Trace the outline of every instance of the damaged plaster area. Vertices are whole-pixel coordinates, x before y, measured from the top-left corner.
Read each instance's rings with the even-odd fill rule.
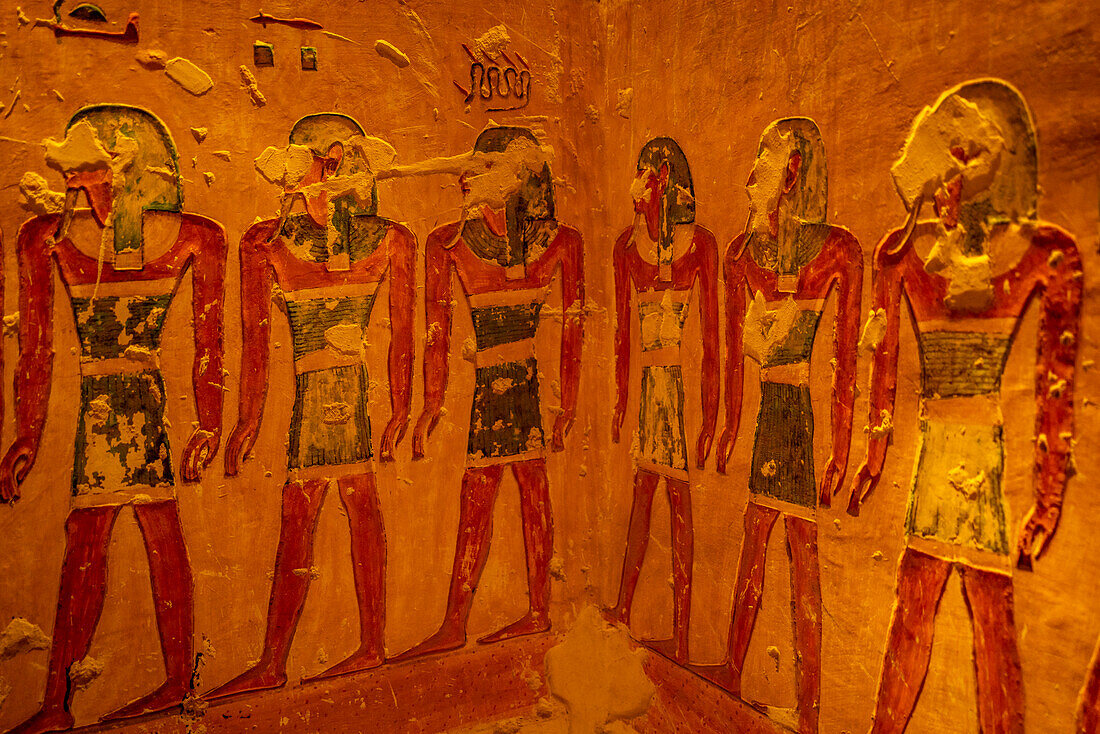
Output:
[[[645,674],[642,663],[648,653],[635,647],[625,629],[606,622],[595,607],[589,605],[579,615],[573,627],[562,642],[546,653],[546,669],[550,690],[555,697],[565,703],[568,710],[570,734],[585,734],[602,731],[629,731],[625,722],[645,714],[655,694],[655,687]]]
[[[799,309],[793,298],[787,298],[775,310],[769,310],[762,292],[757,292],[747,308],[744,325],[744,348],[746,356],[761,364],[766,363],[776,349],[785,342],[800,313]]]
[[[10,659],[20,654],[36,650],[46,650],[50,644],[50,638],[37,626],[22,618],[16,617],[11,621],[0,635],[0,660]]]

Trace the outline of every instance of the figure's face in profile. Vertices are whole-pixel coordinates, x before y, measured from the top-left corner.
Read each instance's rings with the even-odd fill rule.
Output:
[[[895,184],[908,209],[912,210],[918,201],[931,201],[943,226],[950,229],[956,226],[961,205],[979,198],[990,188],[999,172],[1005,144],[1005,134],[991,117],[983,113],[976,104],[953,95],[934,108],[925,108],[916,120],[900,157],[891,170]]]
[[[503,152],[491,152],[473,151],[459,181],[465,208],[471,209],[477,206],[487,206],[492,209],[504,208],[508,200],[529,185],[534,185],[533,181],[549,162],[549,157],[542,147],[525,137],[518,137],[509,143]]]
[[[746,192],[749,200],[750,212],[750,229],[759,232],[771,232],[770,215],[777,210],[787,157],[778,155],[769,147],[763,147],[755,162],[754,166],[746,183]]]
[[[652,168],[645,167],[638,170],[630,186],[630,192],[635,212],[649,217],[650,213],[657,213],[662,192],[658,175]]]

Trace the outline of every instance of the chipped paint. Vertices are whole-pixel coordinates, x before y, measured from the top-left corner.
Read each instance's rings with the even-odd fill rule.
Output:
[[[14,617],[0,635],[0,660],[8,660],[22,653],[38,650],[46,650],[50,645],[50,638],[36,625],[20,617]]]
[[[239,70],[243,89],[246,89],[253,104],[258,107],[264,106],[267,102],[266,98],[260,90],[256,78],[246,66],[240,65]]]
[[[410,64],[409,57],[399,49],[391,43],[383,39],[378,39],[375,44],[375,50],[378,55],[388,60],[399,68],[407,68]]]
[[[886,335],[886,314],[885,309],[881,308],[877,309],[871,308],[861,333],[858,348],[862,351],[872,352],[876,349]]]
[[[54,214],[62,211],[65,199],[65,193],[49,189],[47,181],[39,174],[32,172],[26,172],[20,180],[19,187],[22,198],[20,203],[23,207],[36,214]]]
[[[191,94],[197,96],[203,95],[213,88],[214,82],[208,74],[188,59],[180,57],[175,57],[167,62],[164,69],[167,76]]]

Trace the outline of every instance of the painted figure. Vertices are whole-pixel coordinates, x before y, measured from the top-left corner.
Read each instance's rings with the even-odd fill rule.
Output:
[[[1033,297],[1040,307],[1036,393],[1035,504],[1028,514],[1016,544],[1017,567],[1028,570],[1047,547],[1057,527],[1065,484],[1072,471],[1073,391],[1082,292],[1081,265],[1074,239],[1060,228],[1037,219],[1037,149],[1031,116],[1021,95],[1005,82],[982,79],[952,88],[918,116],[892,174],[910,215],[908,225],[887,235],[874,253],[874,316],[886,330],[875,352],[871,378],[869,451],[853,485],[849,509],[854,515],[880,479],[889,441],[896,390],[902,296],[907,300],[918,342],[921,372],[919,411],[920,443],[905,519],[906,547],[898,567],[897,597],[886,647],[872,732],[902,732],[911,716],[929,665],[937,606],[951,571],[958,570],[973,624],[980,728],[984,732],[1023,732],[1024,702],[1013,610],[1012,549],[1004,490],[1004,431],[1000,405],[1000,381],[1017,326]],[[918,222],[922,202],[931,198],[936,218]]]
[[[712,232],[694,223],[696,206],[690,170],[684,152],[672,138],[655,138],[643,146],[631,190],[635,215],[633,223],[616,239],[614,261],[617,326],[615,344],[617,400],[612,424],[613,440],[618,443],[626,413],[630,380],[631,336],[631,291],[636,292],[641,348],[641,389],[635,458],[634,493],[618,600],[608,617],[629,626],[633,600],[649,540],[652,502],[659,483],[664,479],[670,503],[674,591],[673,638],[646,643],[682,664],[687,662],[693,551],[693,531],[688,477],[689,453],[684,421],[685,401],[681,346],[692,290],[697,285],[701,322],[703,357],[700,375],[703,422],[695,447],[695,465],[701,469],[710,453],[717,416],[719,395],[717,269],[717,244]]]
[[[385,539],[372,460],[365,336],[378,288],[388,280],[391,335],[388,358],[391,416],[382,436],[379,458],[389,462],[408,425],[412,368],[415,240],[407,228],[378,216],[372,169],[379,168],[378,153],[392,159],[392,148],[378,139],[366,138],[360,125],[347,115],[330,113],[305,116],[293,128],[285,155],[302,157],[304,177],[285,191],[281,218],[253,224],[241,242],[242,322],[243,340],[239,420],[226,446],[226,474],[235,476],[257,440],[268,386],[271,301],[276,297],[290,324],[296,384],[288,444],[288,478],[283,487],[282,519],[262,656],[249,670],[205,696],[211,698],[285,685],[289,651],[311,581],[300,569],[313,566],[313,541],[323,501],[331,485],[337,488],[350,525],[352,563],[359,608],[360,647],[354,654],[315,677],[333,676],[375,667],[383,662]],[[306,212],[287,216],[296,199],[304,200]],[[266,152],[257,162],[262,171],[277,153]]]
[[[182,211],[182,190],[174,143],[162,122],[145,110],[121,105],[99,105],[81,109],[70,120],[63,143],[47,142],[47,161],[65,176],[67,189],[62,213],[31,218],[21,229],[17,245],[20,265],[20,358],[15,377],[17,436],[0,464],[0,496],[9,501],[19,497],[19,485],[34,466],[47,413],[53,363],[53,266],[57,269],[71,303],[79,342],[80,402],[65,549],[44,700],[40,711],[13,731],[26,733],[63,730],[72,727],[70,669],[86,656],[102,610],[107,583],[107,553],[114,523],[122,507],[132,506],[147,550],[155,611],[167,679],[161,687],[104,718],[133,717],[178,705],[190,691],[193,656],[193,581],[177,508],[176,479],[168,440],[165,385],[160,372],[160,341],[167,311],[187,270],[192,271],[195,354],[192,373],[199,425],[185,447],[180,472],[184,482],[195,482],[218,450],[222,407],[222,304],[225,240],[220,224]],[[76,209],[81,189],[85,192],[91,209]]]
[[[538,365],[533,346],[541,310],[556,271],[560,268],[563,305],[560,370],[561,410],[554,423],[550,447],[560,451],[575,417],[583,328],[584,281],[582,240],[579,231],[556,222],[551,171],[534,134],[523,128],[497,127],[482,131],[475,144],[470,169],[460,180],[465,199],[463,220],[436,228],[427,240],[425,297],[427,330],[424,371],[425,405],[414,432],[414,457],[423,457],[424,443],[440,419],[446,389],[453,303],[451,289],[452,273],[456,273],[470,308],[476,340],[476,373],[460,505],[459,531],[445,617],[438,631],[401,657],[410,657],[459,648],[465,644],[467,618],[489,552],[493,507],[505,468],[510,468],[519,486],[529,589],[529,611],[523,618],[479,640],[485,644],[548,630],[550,586],[548,565],[553,552],[553,526],[545,459]]]
[[[751,212],[747,231],[730,242],[725,258],[727,355],[726,384],[726,425],[719,442],[718,465],[723,474],[736,440],[741,418],[745,356],[760,365],[760,403],[749,478],[749,500],[745,511],[743,540],[734,592],[727,658],[722,665],[695,668],[737,696],[741,696],[741,674],[761,600],[767,542],[777,520],[783,518],[790,564],[799,732],[817,732],[820,687],[821,633],[821,594],[818,557],[817,506],[828,507],[845,474],[850,444],[863,265],[860,245],[848,230],[825,222],[827,210],[827,169],[824,145],[817,124],[806,118],[785,118],[770,124],[763,134],[747,185]],[[832,452],[820,481],[816,481],[813,448],[815,425],[809,388],[810,360],[822,313],[831,292],[836,294],[833,385],[831,406]]]

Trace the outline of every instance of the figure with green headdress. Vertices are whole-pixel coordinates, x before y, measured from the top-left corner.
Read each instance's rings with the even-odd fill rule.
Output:
[[[958,84],[918,114],[891,174],[907,213],[906,224],[887,234],[874,252],[874,310],[884,323],[883,337],[875,348],[870,387],[868,452],[853,483],[848,512],[855,514],[880,481],[892,434],[888,429],[895,408],[902,313],[911,315],[920,358],[919,445],[908,492],[904,550],[897,569],[896,602],[889,629],[871,732],[902,732],[908,724],[927,674],[940,599],[952,571],[959,574],[973,627],[979,727],[981,731],[1018,734],[1024,731],[1024,691],[1014,612],[1013,569],[1031,571],[1056,534],[1066,484],[1073,474],[1074,388],[1083,289],[1081,256],[1071,234],[1038,218],[1038,158],[1036,134],[1030,112],[1020,93],[1004,80],[986,79]],[[1040,312],[1035,370],[1034,500],[1016,537],[1011,533],[1005,490],[1005,432],[1000,382],[1022,319],[1033,302]],[[931,204],[933,217],[920,218],[925,204]]]
[[[311,580],[301,569],[312,567],[314,534],[323,501],[330,488],[337,489],[350,526],[352,564],[359,609],[360,646],[352,655],[313,677],[330,677],[372,668],[384,662],[384,589],[386,548],[373,461],[366,336],[378,289],[388,282],[390,342],[388,356],[391,417],[381,436],[379,459],[390,462],[408,423],[413,352],[412,333],[415,275],[416,241],[407,227],[378,216],[375,174],[392,163],[396,152],[386,142],[367,136],[356,120],[339,113],[308,114],[293,126],[287,147],[266,149],[255,162],[260,175],[281,187],[282,209],[278,218],[256,223],[245,233],[240,246],[242,328],[241,389],[237,424],[226,443],[225,474],[236,475],[258,439],[269,384],[271,303],[274,297],[290,325],[295,382],[293,407],[287,442],[287,477],[282,489],[282,519],[261,658],[248,670],[205,696],[215,698],[285,685],[290,648]]]
[[[702,337],[702,363],[698,372],[703,420],[694,450],[694,465],[702,469],[709,455],[717,417],[719,397],[717,263],[717,244],[712,232],[695,223],[696,201],[690,169],[681,147],[671,138],[659,137],[644,144],[631,187],[635,221],[616,239],[614,254],[616,317],[615,349],[617,398],[612,422],[613,440],[618,443],[625,418],[630,383],[632,300],[636,301],[641,351],[641,391],[637,429],[632,448],[636,465],[633,500],[617,603],[608,615],[615,621],[629,625],[633,600],[649,540],[652,502],[659,483],[664,479],[670,505],[673,558],[673,638],[647,643],[680,663],[687,663],[694,537],[689,482],[689,446],[685,429],[685,399],[682,342],[693,288],[697,290]]]
[[[195,482],[218,451],[222,408],[222,308],[225,238],[220,224],[183,211],[181,182],[174,144],[162,122],[146,110],[122,105],[96,105],[79,110],[70,121],[63,141],[45,141],[47,163],[65,177],[66,191],[61,213],[39,215],[22,225],[17,245],[20,265],[20,362],[15,374],[17,438],[0,463],[0,498],[14,502],[38,455],[50,396],[53,370],[53,273],[60,275],[72,308],[79,345],[80,398],[64,559],[43,704],[37,714],[12,731],[24,733],[65,730],[73,725],[69,668],[88,653],[107,589],[107,557],[114,523],[123,507],[132,507],[147,549],[156,617],[167,680],[157,689],[104,718],[133,717],[178,705],[190,693],[193,658],[193,582],[177,506],[175,469],[170,448],[165,408],[168,398],[160,369],[162,333],[167,313],[185,274],[193,275],[192,315],[195,344],[193,382],[199,424],[184,449],[179,474],[184,482]],[[78,207],[82,192],[91,208]]]

